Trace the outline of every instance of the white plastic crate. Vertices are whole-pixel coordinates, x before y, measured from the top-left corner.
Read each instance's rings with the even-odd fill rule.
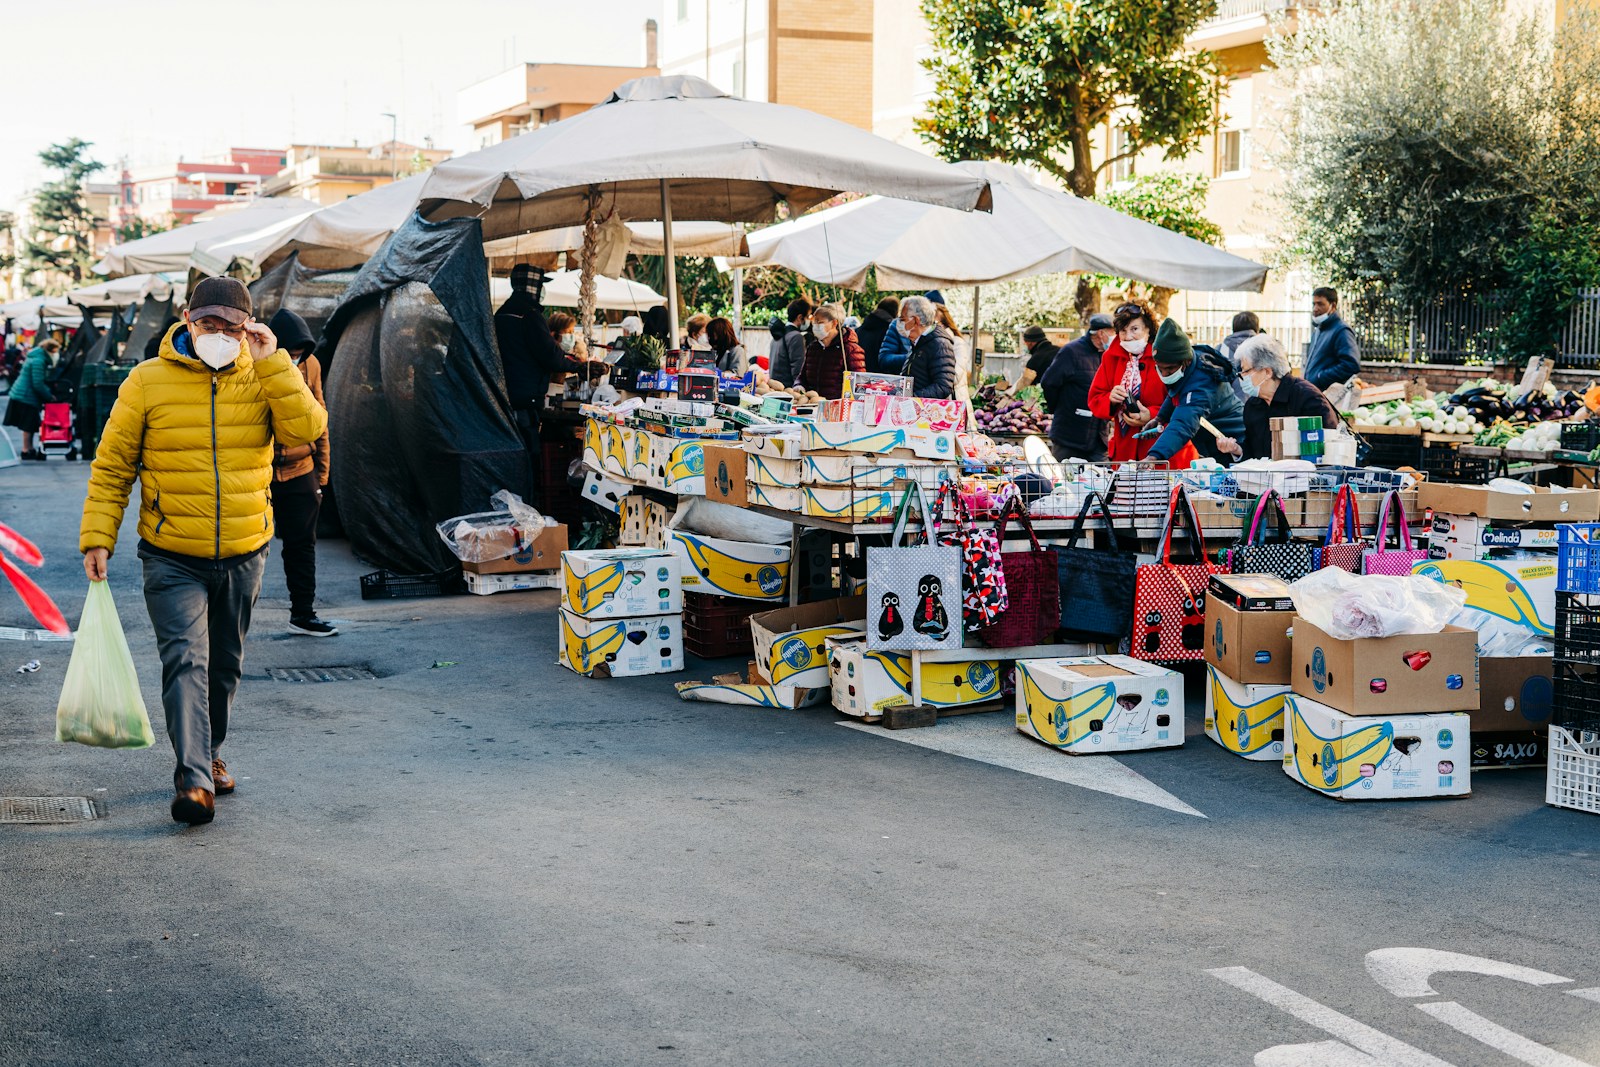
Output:
[[[1550,730],[1546,801],[1549,805],[1600,814],[1600,734],[1586,733],[1575,735],[1562,727],[1551,725]]]

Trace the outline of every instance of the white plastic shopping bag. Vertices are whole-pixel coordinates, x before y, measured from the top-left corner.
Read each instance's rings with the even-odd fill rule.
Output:
[[[90,584],[57,710],[56,740],[100,747],[137,749],[152,746],[154,738],[132,658],[107,582],[97,581]]]

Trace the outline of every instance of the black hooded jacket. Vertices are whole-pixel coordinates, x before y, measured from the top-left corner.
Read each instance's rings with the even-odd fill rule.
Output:
[[[569,370],[581,369],[579,363],[563,354],[553,339],[541,308],[530,291],[514,291],[495,313],[494,321],[497,344],[500,350],[508,396],[513,408],[538,410],[554,376]]]
[[[287,309],[280,309],[269,320],[268,327],[276,338],[280,348],[295,356],[297,348],[309,346],[314,348],[316,340],[305,320],[295,312]]]

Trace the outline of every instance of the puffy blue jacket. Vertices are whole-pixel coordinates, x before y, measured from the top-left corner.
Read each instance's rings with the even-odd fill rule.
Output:
[[[1178,382],[1168,387],[1168,395],[1156,419],[1166,426],[1149,453],[1150,460],[1169,460],[1192,440],[1200,454],[1214,458],[1218,456],[1213,436],[1199,426],[1204,417],[1223,434],[1237,440],[1244,431],[1244,398],[1231,381],[1226,381],[1201,353],[1197,352],[1184,375]]]
[[[42,347],[35,347],[26,356],[18,377],[10,391],[10,399],[15,402],[41,407],[53,398],[47,379],[50,363],[49,356]]]
[[[1359,345],[1352,330],[1336,313],[1332,313],[1318,328],[1310,344],[1302,376],[1320,390],[1326,390],[1330,385],[1346,381],[1360,371],[1360,352]]]
[[[909,337],[902,333],[896,324],[891,323],[885,333],[877,355],[878,364],[882,373],[892,373],[899,371],[909,356],[912,347]]]

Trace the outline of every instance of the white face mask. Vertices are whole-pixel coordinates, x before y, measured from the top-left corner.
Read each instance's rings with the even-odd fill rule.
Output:
[[[1124,340],[1121,342],[1122,346],[1127,353],[1132,356],[1139,356],[1144,352],[1149,342],[1143,338],[1138,340]]]
[[[214,333],[193,336],[193,346],[197,357],[210,368],[220,370],[235,362],[241,349],[241,342],[224,334]]]
[[[565,333],[560,336],[559,343],[561,350],[568,353],[572,352],[575,348],[576,336],[574,333]]]
[[[1175,384],[1183,378],[1184,371],[1181,369],[1169,376],[1158,374],[1159,380],[1164,384],[1169,386]]]
[[[831,338],[831,333],[832,323],[813,322],[812,327],[812,334],[819,344],[827,344]]]
[[[1327,312],[1322,314],[1313,314],[1311,318],[1314,325],[1320,326],[1328,319],[1329,315]]]

